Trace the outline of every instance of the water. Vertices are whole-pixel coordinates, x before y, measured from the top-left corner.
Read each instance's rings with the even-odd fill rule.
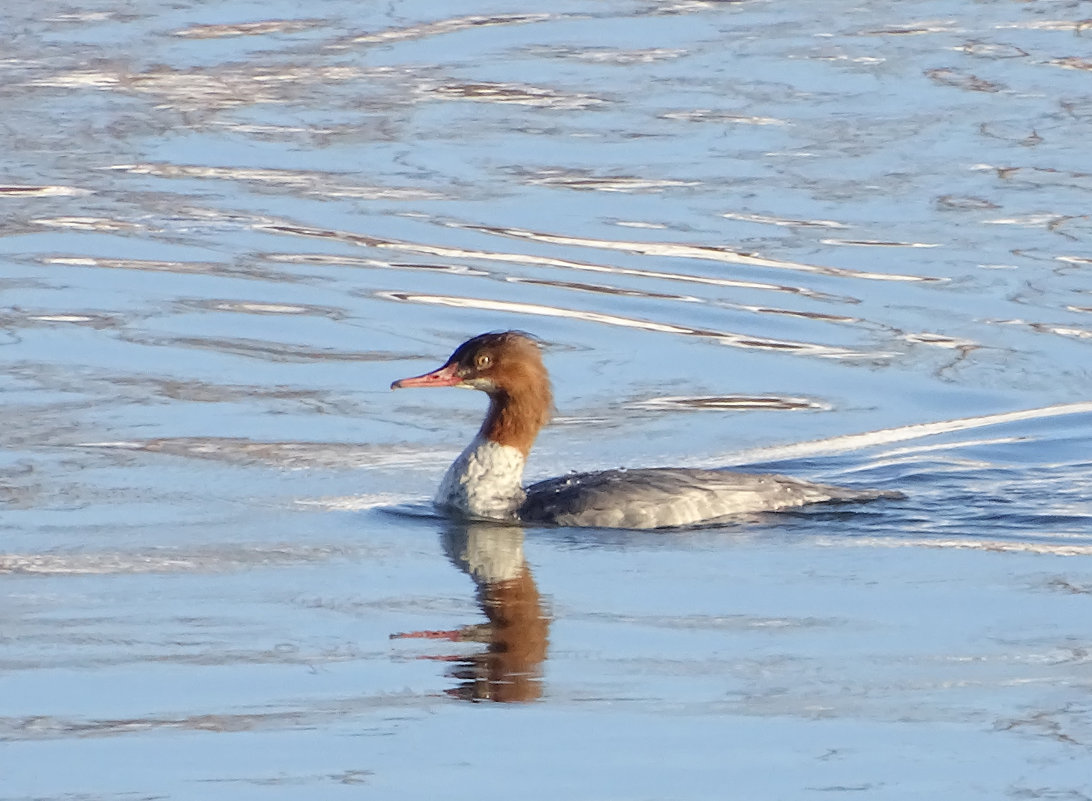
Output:
[[[1083,3],[564,2],[534,13],[505,4],[331,3],[308,7],[278,3],[86,4],[4,10],[0,290],[4,291],[0,454],[3,799],[400,797],[659,798],[1084,798],[1089,796],[1090,688],[1092,301],[1087,134],[1092,117],[1088,15]],[[755,465],[809,478],[905,491],[906,501],[741,520],[733,526],[673,533],[460,528],[433,517],[422,503],[477,424],[484,400],[472,392],[387,392],[391,380],[436,366],[468,335],[514,326],[544,339],[559,412],[536,446],[528,478],[614,465]]]

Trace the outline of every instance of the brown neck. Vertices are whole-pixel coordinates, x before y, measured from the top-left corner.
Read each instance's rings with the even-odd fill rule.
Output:
[[[540,429],[549,419],[551,399],[548,388],[544,391],[527,391],[516,393],[505,391],[490,392],[490,407],[480,433],[484,437],[500,444],[516,448],[527,457]]]

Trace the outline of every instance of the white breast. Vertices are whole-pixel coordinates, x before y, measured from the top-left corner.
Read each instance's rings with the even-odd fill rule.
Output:
[[[435,499],[437,505],[473,517],[492,519],[511,519],[525,497],[521,484],[525,460],[523,454],[516,448],[496,443],[478,435],[450,466],[441,483]]]

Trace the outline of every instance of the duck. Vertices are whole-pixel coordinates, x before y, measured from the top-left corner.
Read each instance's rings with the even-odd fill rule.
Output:
[[[445,472],[433,502],[439,510],[456,518],[514,524],[619,529],[664,529],[721,524],[745,516],[821,503],[855,503],[904,497],[900,492],[833,486],[776,474],[682,467],[624,468],[571,473],[523,486],[523,470],[541,428],[549,421],[553,407],[552,387],[538,338],[521,330],[482,333],[460,344],[442,366],[427,373],[394,381],[390,389],[457,387],[478,390],[488,395],[489,405],[481,429]]]

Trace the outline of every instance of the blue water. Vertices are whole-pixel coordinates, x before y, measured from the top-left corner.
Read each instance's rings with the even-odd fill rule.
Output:
[[[246,2],[5,8],[0,235],[0,575],[3,591],[0,799],[522,797],[530,799],[1079,798],[1090,797],[1092,526],[1092,297],[1087,130],[1092,119],[1087,14],[1071,3],[564,2],[536,12],[502,4],[330,3],[311,6]],[[388,392],[390,381],[438,366],[465,337],[515,326],[543,338],[558,411],[533,452],[527,478],[620,465],[750,465],[823,481],[902,490],[905,500],[746,518],[725,526],[671,533],[458,527],[432,514],[426,503],[448,463],[477,428],[485,400],[474,392]]]

